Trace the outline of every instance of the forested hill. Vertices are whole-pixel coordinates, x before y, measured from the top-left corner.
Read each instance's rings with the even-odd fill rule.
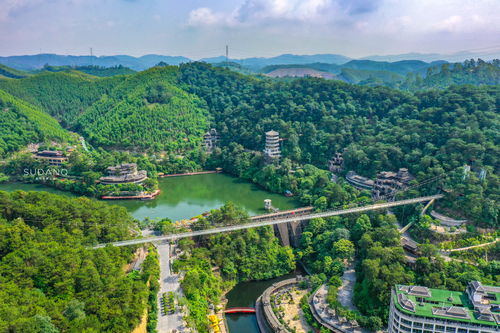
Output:
[[[201,97],[206,101],[217,128],[222,133],[222,145],[227,147],[236,142],[247,149],[262,150],[264,146],[264,132],[274,128],[285,140],[282,145],[284,156],[294,161],[314,164],[325,169],[328,160],[335,152],[344,150],[346,170],[354,170],[364,175],[374,177],[377,172],[405,167],[421,179],[439,175],[446,175],[454,180],[449,185],[463,195],[453,201],[452,205],[473,219],[489,225],[498,225],[499,180],[498,173],[500,150],[498,143],[498,128],[500,124],[500,86],[456,86],[443,90],[430,91],[413,94],[383,87],[373,88],[320,79],[307,78],[283,82],[256,79],[199,63],[181,65],[179,80],[185,89]],[[475,177],[466,182],[461,182],[461,167],[469,163],[475,168],[485,167],[487,178],[482,182]],[[236,156],[232,158],[237,166],[241,163]]]
[[[0,91],[0,157],[9,152],[16,151],[24,147],[29,143],[36,142],[40,142],[46,140],[67,141],[71,140],[68,132],[62,128],[57,121],[39,109],[1,90]]]
[[[28,76],[28,73],[22,71],[7,67],[7,66],[0,64],[0,79],[3,75],[3,77],[11,78],[15,78],[15,79],[24,77]]]
[[[436,88],[445,88],[451,85],[461,85],[465,84],[478,85],[496,85],[500,84],[500,60],[496,59],[491,62],[486,62],[480,59],[476,60],[472,59],[463,63],[449,64],[442,64],[441,66],[428,68],[424,79],[420,75],[410,74],[407,76],[406,80],[401,86],[402,89],[411,90],[420,90]]]
[[[159,151],[163,150],[173,153],[179,153],[197,148],[201,145],[201,139],[208,126],[206,105],[200,98],[183,90],[176,86],[178,67],[157,67],[128,77],[84,112],[78,120],[76,130],[86,136],[93,145],[127,149],[134,149]]]
[[[129,238],[129,231],[136,226],[124,208],[84,198],[69,198],[44,192],[22,192],[8,193],[0,192],[0,332],[130,332],[138,325],[147,305],[148,293],[147,281],[151,278],[153,284],[158,278],[149,256],[144,263],[142,271],[127,272],[124,268],[133,258],[133,248],[123,247],[111,247],[95,250],[87,247],[91,244]]]
[[[88,74],[93,76],[102,77],[107,77],[119,75],[127,75],[132,74],[137,72],[127,67],[121,65],[109,67],[93,66],[94,65],[82,66],[51,66],[47,65],[38,71],[41,72],[61,72],[72,73],[79,72]]]
[[[65,73],[65,72],[44,72],[39,74],[16,80],[8,79],[0,79],[0,88],[8,92],[13,95],[41,108],[49,114],[57,119],[65,127],[69,128],[75,124],[76,119],[81,113],[95,102],[100,99],[102,95],[109,93],[115,85],[124,80],[124,77],[120,76],[109,78],[96,78],[80,72]]]

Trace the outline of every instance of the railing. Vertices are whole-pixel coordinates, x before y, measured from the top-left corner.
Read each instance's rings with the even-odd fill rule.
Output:
[[[247,307],[238,307],[236,308],[231,308],[224,310],[224,313],[228,314],[237,313],[255,313],[256,311],[256,309],[255,308]]]

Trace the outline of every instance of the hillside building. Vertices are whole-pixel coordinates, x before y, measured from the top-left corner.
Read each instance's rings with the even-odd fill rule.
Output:
[[[106,171],[107,171],[108,175],[100,178],[100,182],[105,185],[117,184],[134,183],[141,183],[147,179],[147,171],[143,170],[137,171],[137,163],[127,163],[114,166],[108,167]]]
[[[357,188],[361,190],[372,190],[374,183],[371,179],[361,176],[357,174],[353,171],[349,171],[346,176],[346,180],[352,185]]]
[[[43,150],[45,151],[37,152],[33,155],[34,159],[47,161],[51,166],[60,166],[64,163],[68,161],[68,157],[63,154],[63,152],[59,151],[55,151]]]
[[[377,174],[377,177],[374,183],[372,194],[373,199],[377,200],[381,200],[389,198],[393,198],[398,191],[405,190],[408,186],[409,182],[415,178],[409,174],[408,169],[404,168],[400,168],[398,172],[394,172],[384,171]]]
[[[218,146],[218,141],[220,140],[220,136],[215,128],[213,128],[204,134],[202,145],[205,150],[206,151],[210,153]]]
[[[265,133],[266,135],[266,139],[264,153],[268,159],[269,160],[278,159],[281,157],[280,142],[279,133],[276,131],[272,130]]]
[[[466,292],[460,292],[437,289],[431,289],[419,286],[396,285],[391,294],[388,333],[432,333],[436,332],[445,333],[492,333],[500,331],[500,287],[486,286],[477,281],[473,281],[468,284]]]

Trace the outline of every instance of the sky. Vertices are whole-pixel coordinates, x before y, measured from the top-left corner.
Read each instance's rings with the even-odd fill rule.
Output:
[[[475,51],[500,50],[500,0],[210,0],[0,0],[0,52],[1,56],[44,53],[87,55],[92,47],[94,55],[126,54],[136,56],[147,54],[180,55],[194,59],[222,55],[227,44],[231,58],[243,58],[255,56],[267,57],[287,53],[302,54],[335,53],[356,58],[376,54],[382,55],[412,52],[448,54],[464,50]]]

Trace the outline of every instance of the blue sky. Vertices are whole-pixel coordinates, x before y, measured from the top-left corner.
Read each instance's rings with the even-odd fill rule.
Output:
[[[481,51],[487,49],[500,49],[500,0],[218,0],[0,0],[0,55],[34,54],[39,52],[65,54],[88,54],[91,46],[96,55],[128,54],[137,56],[150,53],[185,56],[195,59],[223,54],[225,44],[230,44],[230,56],[236,58],[255,56],[271,56],[283,53],[309,54],[318,53],[338,53],[353,57],[359,57],[376,54],[391,54],[411,52],[451,53],[463,50]]]

